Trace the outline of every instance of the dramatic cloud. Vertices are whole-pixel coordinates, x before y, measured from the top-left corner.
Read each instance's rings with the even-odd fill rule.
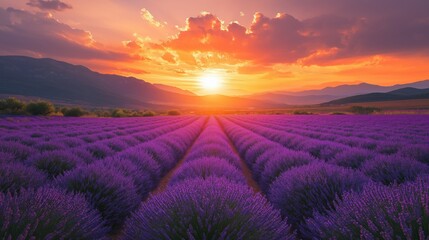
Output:
[[[166,23],[164,22],[157,21],[154,17],[147,9],[143,8],[140,12],[142,18],[150,24],[156,27],[165,27]]]
[[[72,6],[59,0],[31,0],[26,4],[32,7],[36,7],[42,10],[48,10],[61,11],[69,9],[73,8],[72,7]]]
[[[414,52],[420,50],[429,51],[429,18],[424,15],[409,16],[401,14],[389,16],[345,16],[329,14],[300,21],[292,16],[284,13],[278,14],[273,18],[266,17],[261,13],[255,13],[252,24],[247,28],[234,21],[225,26],[219,18],[212,14],[205,13],[197,17],[191,17],[187,19],[185,28],[174,38],[164,43],[166,46],[176,50],[203,52],[214,52],[230,55],[238,59],[247,60],[260,64],[290,63],[313,64],[322,64],[333,60],[352,57],[368,56],[376,54],[382,54],[406,52]]]
[[[126,54],[110,51],[105,49],[98,43],[94,40],[90,32],[73,28],[54,19],[50,14],[40,13],[35,14],[24,11],[11,8],[6,9],[0,8],[0,54],[7,54],[26,53],[31,55],[75,59],[93,59],[116,60],[124,60],[130,58]]]
[[[175,56],[172,54],[168,52],[166,52],[162,57],[162,59],[170,63],[174,64],[176,63]]]

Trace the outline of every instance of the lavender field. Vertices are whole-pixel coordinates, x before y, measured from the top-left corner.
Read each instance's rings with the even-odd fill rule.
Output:
[[[184,116],[141,118],[68,118],[16,117],[0,119],[0,239],[220,239],[417,239],[424,240],[429,238],[429,117],[421,115],[327,116],[232,115],[228,116]]]

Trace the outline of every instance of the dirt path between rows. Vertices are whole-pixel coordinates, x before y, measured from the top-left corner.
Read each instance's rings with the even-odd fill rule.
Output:
[[[219,117],[215,117],[220,127],[226,136],[228,140],[228,143],[235,154],[239,157],[240,161],[239,163],[242,170],[243,174],[246,179],[247,184],[252,188],[254,192],[261,192],[261,190],[259,186],[253,178],[253,176],[249,168],[244,160],[240,155],[232,141],[226,132],[223,126],[219,120]]]

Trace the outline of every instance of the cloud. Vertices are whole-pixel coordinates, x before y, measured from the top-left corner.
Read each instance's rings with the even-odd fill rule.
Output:
[[[25,4],[32,7],[36,7],[42,10],[48,10],[61,11],[69,9],[72,9],[72,6],[59,0],[31,0]]]
[[[175,56],[172,54],[168,52],[166,52],[162,57],[162,59],[170,63],[174,64],[176,63]]]
[[[262,65],[272,65],[278,63],[299,63],[305,65],[317,64],[322,65],[340,59],[369,56],[380,54],[415,53],[429,51],[429,17],[418,10],[408,10],[407,12],[415,14],[402,14],[389,6],[387,13],[380,11],[378,15],[370,11],[366,16],[361,6],[361,14],[356,15],[345,13],[332,13],[301,20],[285,13],[280,13],[271,18],[256,12],[250,26],[246,27],[236,22],[225,24],[215,15],[208,13],[204,13],[196,17],[189,17],[186,21],[186,26],[174,37],[164,42],[165,46],[177,51],[206,52],[211,52],[228,55],[238,59],[249,61]],[[369,8],[371,4],[365,0]]]
[[[56,20],[50,14],[44,13],[31,13],[26,11],[10,8],[6,9],[0,8],[0,36],[0,54],[11,54],[19,52],[30,52],[38,56],[63,58],[72,59],[91,59],[114,60],[125,60],[130,58],[127,54],[113,51],[107,50],[99,43],[94,40],[90,32],[83,30],[73,28]]]
[[[147,9],[143,8],[142,8],[140,12],[142,18],[150,24],[156,27],[164,27],[168,24],[165,22],[161,22],[155,19],[154,17]]]

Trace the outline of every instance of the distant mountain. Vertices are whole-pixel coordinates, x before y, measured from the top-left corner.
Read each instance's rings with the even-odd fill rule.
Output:
[[[419,89],[409,87],[403,88],[392,91],[385,93],[372,93],[360,95],[353,96],[330,101],[324,104],[333,105],[343,104],[356,103],[374,102],[387,101],[409,100],[418,99],[429,99],[429,88],[425,89]]]
[[[152,84],[159,89],[170,92],[177,93],[185,95],[193,96],[197,96],[196,94],[188,90],[183,90],[183,89],[171,86],[162,84],[160,84],[154,83],[156,84]]]
[[[254,99],[262,101],[269,101],[274,102],[279,104],[298,105],[306,105],[317,104],[328,101],[333,100],[338,98],[338,96],[324,95],[310,95],[298,96],[285,94],[277,92],[273,92],[275,93],[266,93],[243,96],[247,98]]]
[[[218,95],[214,96],[195,96],[173,92],[174,87],[170,87],[168,91],[155,86],[142,80],[131,77],[97,73],[83,66],[74,65],[47,58],[41,59],[19,56],[0,56],[0,92],[1,96],[14,95],[47,99],[57,103],[74,104],[85,106],[110,107],[163,109],[175,107],[188,108],[255,108],[280,107],[281,105],[263,101]]]
[[[365,83],[350,85],[341,85],[334,87],[328,87],[316,90],[310,90],[295,92],[278,91],[278,92],[261,93],[247,96],[246,97],[263,101],[272,101],[278,103],[295,105],[318,104],[341,98],[357,95],[373,93],[376,92],[381,93],[385,93],[396,90],[406,88],[429,88],[429,80],[424,80],[422,81],[405,84],[401,84],[390,86],[382,86]]]

